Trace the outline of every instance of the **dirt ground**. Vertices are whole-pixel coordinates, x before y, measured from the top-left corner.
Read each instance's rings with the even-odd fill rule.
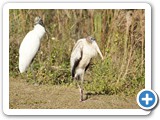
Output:
[[[122,95],[90,95],[87,100],[83,101],[85,102],[80,102],[79,99],[79,92],[77,88],[75,87],[60,86],[56,85],[57,86],[47,85],[41,85],[37,86],[30,84],[28,84],[25,80],[19,79],[10,78],[9,99],[9,103],[10,109],[114,109],[116,108],[121,109],[126,108],[131,109],[135,109],[139,108],[136,102],[136,98],[135,96],[131,97]]]

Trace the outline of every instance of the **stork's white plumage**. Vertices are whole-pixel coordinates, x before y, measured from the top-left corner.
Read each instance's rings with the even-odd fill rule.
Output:
[[[83,82],[84,74],[88,67],[92,58],[96,57],[97,54],[99,54],[103,61],[103,57],[101,52],[94,38],[93,38],[89,36],[89,37],[78,40],[73,49],[71,55],[70,62],[71,66],[71,70],[72,78],[73,78],[79,81],[78,84],[80,91],[80,101],[83,101]]]
[[[36,17],[34,23],[35,24],[34,29],[27,33],[27,34],[24,38],[20,46],[19,51],[19,69],[20,73],[22,73],[26,71],[28,67],[31,63],[32,61],[39,49],[40,45],[41,38],[44,36],[45,32],[46,32],[41,18],[40,17]]]

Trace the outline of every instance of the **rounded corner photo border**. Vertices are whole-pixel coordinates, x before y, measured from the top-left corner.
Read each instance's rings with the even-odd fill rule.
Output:
[[[147,115],[152,111],[146,111],[142,109],[113,109],[61,109],[10,109],[9,106],[9,77],[9,30],[10,32],[9,25],[9,10],[12,9],[144,9],[145,13],[145,65],[145,89],[151,89],[151,6],[147,3],[5,3],[3,7],[3,112],[7,115]]]

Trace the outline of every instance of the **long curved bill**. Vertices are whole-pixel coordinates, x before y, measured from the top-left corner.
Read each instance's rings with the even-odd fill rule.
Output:
[[[96,49],[102,60],[103,62],[104,58],[96,42],[95,41],[96,45],[95,43],[96,47]]]

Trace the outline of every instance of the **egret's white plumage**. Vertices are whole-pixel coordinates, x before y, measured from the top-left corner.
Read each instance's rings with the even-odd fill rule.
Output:
[[[41,38],[43,37],[45,33],[45,29],[43,25],[42,19],[40,17],[36,17],[35,20],[35,24],[34,29],[27,33],[27,34],[24,38],[20,46],[19,51],[19,69],[20,73],[21,73],[25,72],[32,61],[37,52],[38,52],[40,45]]]
[[[96,57],[97,54],[99,54],[103,61],[103,57],[101,52],[94,38],[93,38],[89,36],[89,37],[81,39],[78,40],[74,47],[72,51],[70,60],[71,68],[71,73],[73,78],[77,80],[80,80],[81,82],[81,84],[78,84],[80,89],[81,101],[83,101],[83,90],[82,86],[83,84],[83,80],[84,74],[88,67],[92,58]]]

